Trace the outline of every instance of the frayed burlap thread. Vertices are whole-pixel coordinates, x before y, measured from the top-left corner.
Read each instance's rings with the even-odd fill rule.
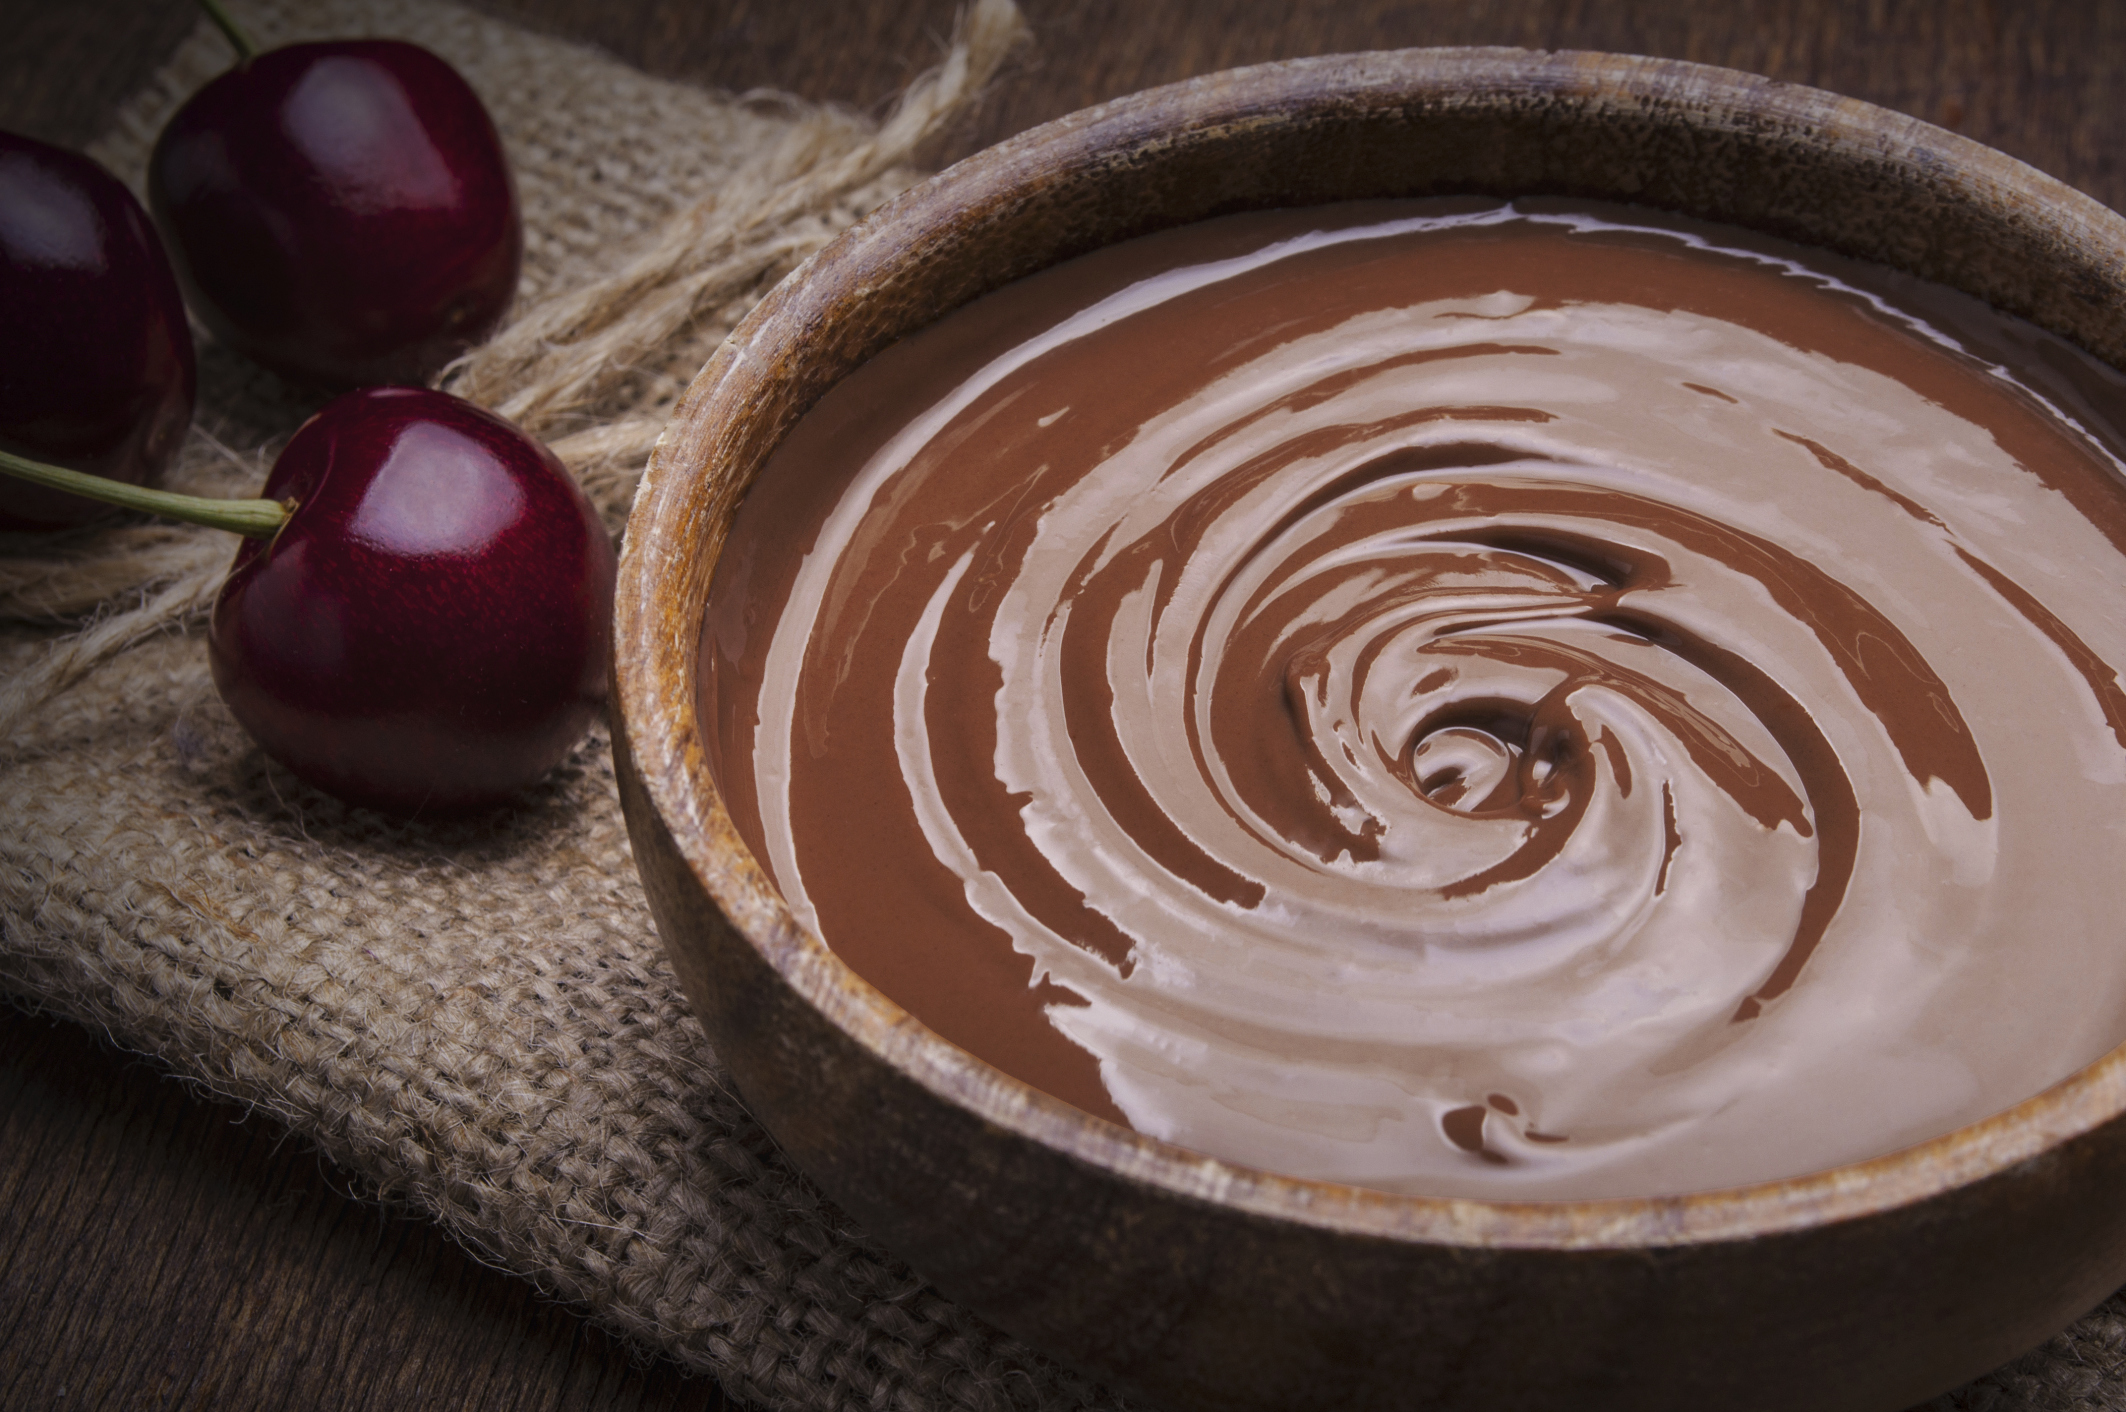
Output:
[[[1025,31],[1010,0],[981,0],[968,11],[940,66],[911,86],[884,124],[771,93],[735,100],[652,79],[587,49],[544,39],[451,5],[405,0],[254,0],[238,16],[265,46],[327,35],[411,38],[454,61],[489,105],[509,151],[526,218],[526,263],[517,307],[499,335],[445,372],[445,387],[502,413],[552,445],[616,531],[671,404],[719,341],[769,285],[918,176],[907,162],[962,115]],[[155,524],[99,528],[52,543],[0,542],[0,624],[59,622],[89,612],[106,619],[0,682],[0,741],[11,741],[24,717],[117,651],[207,610],[229,554],[223,538]],[[245,495],[262,481],[271,453],[316,402],[207,341],[202,349],[200,422],[165,481],[174,489],[209,495]],[[138,191],[156,134],[181,102],[234,58],[225,38],[204,22],[91,152]]]
[[[658,946],[631,861],[602,732],[509,811],[460,823],[390,822],[312,792],[263,759],[225,712],[208,682],[198,628],[232,549],[224,537],[183,527],[125,522],[0,552],[0,990],[98,1029],[210,1090],[272,1114],[389,1198],[427,1214],[468,1247],[764,1408],[878,1412],[1055,1412],[1122,1404],[983,1325],[877,1248],[790,1168],[731,1091]],[[648,78],[611,60],[433,0],[231,0],[246,25],[267,44],[324,34],[396,34],[435,48],[465,72],[498,117],[527,213],[527,271],[514,322],[448,373],[450,387],[514,415],[555,445],[616,528],[671,398],[766,285],[913,178],[904,163],[976,93],[1019,32],[1009,4],[983,0],[941,66],[882,124],[776,97],[735,100]],[[170,483],[201,494],[247,494],[313,402],[210,344],[203,346],[201,416]],[[1939,1401],[1941,1412],[2043,1412],[2126,1407],[2126,1306],[2115,1299],[2038,1351]],[[230,61],[225,41],[203,23],[94,153],[137,188],[154,135],[182,98]]]
[[[631,862],[602,731],[511,809],[467,822],[391,822],[314,793],[263,759],[225,712],[208,681],[199,627],[233,547],[223,535],[124,522],[0,554],[0,987],[19,1001],[77,1018],[211,1090],[272,1114],[388,1197],[429,1215],[469,1247],[764,1408],[1059,1410],[1120,1404],[973,1319],[872,1244],[791,1169],[732,1093],[658,945]],[[438,50],[464,70],[498,118],[519,177],[529,233],[524,294],[509,330],[454,371],[453,386],[514,414],[554,443],[617,528],[666,404],[753,298],[803,257],[912,179],[908,157],[965,106],[1018,35],[1016,12],[999,0],[975,8],[942,65],[882,125],[785,99],[733,100],[650,79],[600,55],[426,0],[233,5],[267,44],[323,33],[403,35]],[[170,481],[196,493],[246,494],[314,401],[208,344],[198,427]],[[203,24],[95,153],[136,187],[155,131],[182,97],[229,62],[224,41]]]

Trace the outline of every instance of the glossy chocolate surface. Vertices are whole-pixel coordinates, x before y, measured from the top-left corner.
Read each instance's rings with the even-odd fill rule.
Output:
[[[138,485],[157,477],[182,442],[192,415],[196,381],[194,352],[177,284],[148,215],[123,184],[85,156],[16,134],[0,133],[0,388],[0,447],[30,458]],[[0,477],[0,530],[48,530],[79,524],[112,512],[106,505]]]
[[[1752,237],[1611,208],[1366,205],[1231,218],[1110,249],[1012,286],[899,345],[837,388],[792,434],[746,503],[719,569],[704,640],[703,710],[734,819],[793,905],[850,964],[947,1039],[1088,1111],[1250,1166],[1403,1192],[1545,1198],[1663,1194],[1790,1176],[1889,1152],[2010,1106],[2115,1045],[2126,975],[2111,938],[2126,889],[2112,864],[2126,791],[2126,519],[2106,423],[2117,375],[1971,300]]]

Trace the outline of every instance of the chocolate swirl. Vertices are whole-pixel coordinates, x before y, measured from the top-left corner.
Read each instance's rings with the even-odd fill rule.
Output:
[[[877,359],[807,417],[750,497],[716,580],[703,692],[735,818],[796,908],[855,967],[949,1039],[1088,1110],[1235,1161],[1395,1190],[1544,1197],[1683,1191],[1795,1173],[1882,1153],[2008,1106],[2119,1041],[2126,963],[2113,955],[2126,786],[2126,546],[2116,460],[2061,407],[2090,408],[1971,351],[1997,321],[1948,295],[1872,291],[1767,242],[1613,212],[1458,204],[1255,214],[1135,242],[1005,290]],[[2113,395],[2103,370],[2077,365],[2075,388]]]

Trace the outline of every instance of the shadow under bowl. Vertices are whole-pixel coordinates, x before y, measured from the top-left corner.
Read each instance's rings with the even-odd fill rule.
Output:
[[[1027,132],[908,192],[822,253],[754,310],[690,387],[651,463],[631,517],[617,591],[616,754],[634,850],[665,945],[720,1057],[775,1140],[834,1200],[944,1291],[1035,1346],[1170,1409],[1551,1408],[1898,1409],[1951,1387],[2042,1341],[2126,1280],[2126,1054],[2118,1051],[2000,1116],[1874,1161],[1789,1180],[1681,1197],[1542,1203],[1419,1198],[1283,1177],[1216,1160],[1088,1117],[958,1050],[920,1025],[801,928],[725,813],[695,708],[701,627],[713,569],[741,498],[792,425],[835,382],[894,341],[1004,284],[1102,245],[1236,210],[1391,196],[1555,194],[1639,203],[1828,247],[1959,288],[2126,365],[2126,220],[2017,161],[1921,122],[1824,93],[1688,63],[1577,53],[1423,49],[1292,61],[1223,73],[1125,98]]]

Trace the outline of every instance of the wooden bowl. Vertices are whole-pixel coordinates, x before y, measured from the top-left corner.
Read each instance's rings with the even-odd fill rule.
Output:
[[[1278,1176],[1202,1156],[1088,1117],[939,1040],[802,930],[726,816],[695,713],[699,637],[712,570],[740,499],[789,428],[834,382],[896,339],[1007,282],[1103,244],[1235,209],[1405,195],[1558,193],[1639,202],[1828,246],[1958,287],[2064,335],[2113,363],[2126,362],[2126,220],[2014,160],[1916,120],[1812,90],[1685,63],[1577,53],[1421,50],[1301,60],[1222,73],[1123,99],[1026,132],[908,193],[838,241],[762,302],[694,382],[652,460],[629,525],[617,596],[616,755],[635,852],[665,944],[723,1062],[780,1146],[863,1226],[953,1297],[1036,1346],[1169,1409],[1548,1408],[1901,1409],[2041,1342],[2126,1280],[2126,1052],[2118,1051],[2008,1112],[1913,1149],[1818,1175],[1684,1197],[1549,1203],[1425,1199]]]

